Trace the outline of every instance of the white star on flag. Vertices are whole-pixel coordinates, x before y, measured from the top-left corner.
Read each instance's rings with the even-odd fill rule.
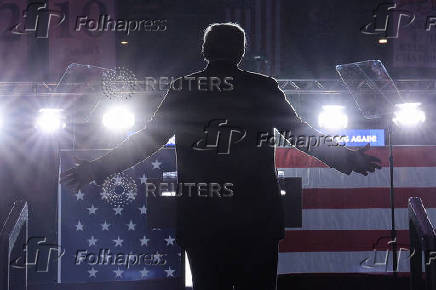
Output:
[[[114,274],[115,272],[116,278],[122,278],[122,275],[124,271],[119,269],[118,267],[117,270],[113,270]]]
[[[124,240],[120,239],[119,235],[118,238],[115,240],[112,241],[115,243],[115,247],[119,246],[122,247],[122,244]]]
[[[131,192],[131,191],[127,193],[128,199],[130,199],[134,200],[136,197],[136,193],[135,192]]]
[[[103,191],[99,194],[101,195],[101,199],[108,199],[109,198],[109,194],[105,191]]]
[[[156,251],[156,254],[153,255],[153,261],[157,261],[155,262],[160,263],[161,261],[162,256],[164,255],[160,254],[158,253],[160,252]]]
[[[117,206],[117,207],[112,209],[115,211],[115,215],[122,215],[122,212],[123,208],[119,206]]]
[[[93,266],[91,269],[92,270],[88,270],[89,276],[90,277],[96,277],[96,272],[97,274],[98,270],[95,270]]]
[[[138,272],[142,273],[141,274],[141,276],[142,278],[148,276],[149,272],[144,266],[144,269]]]
[[[109,224],[105,221],[107,220],[105,220],[104,224],[101,224],[102,227],[102,231],[109,231],[109,228],[111,224]]]
[[[76,200],[83,200],[84,195],[80,190],[74,195],[76,196]]]
[[[132,220],[131,219],[128,225],[127,223],[128,228],[128,232],[129,231],[133,230],[134,232],[136,224],[133,224]]]
[[[146,214],[147,213],[147,209],[145,205],[143,203],[143,206],[137,209],[141,210],[140,211],[141,216],[142,214]]]
[[[96,241],[97,243],[98,239],[95,239],[94,236],[93,237],[92,235],[90,239],[88,239],[89,247],[94,246],[96,246]]]
[[[175,270],[172,270],[171,267],[167,267],[169,268],[167,270],[163,270],[166,272],[168,278],[169,277],[174,277],[174,274]]]
[[[141,239],[140,238],[141,246],[148,246],[148,241],[149,243],[150,239],[147,239],[146,236],[142,236],[144,237]]]
[[[163,239],[167,242],[167,246],[171,245],[175,245],[174,244],[175,239],[170,236],[166,239]]]
[[[90,208],[87,208],[89,212],[89,215],[94,214],[97,212],[95,211],[99,209],[95,207],[94,207],[93,203]]]
[[[75,224],[76,230],[77,231],[83,231],[83,225],[80,221],[80,219],[76,225]]]
[[[163,164],[157,160],[159,159],[156,159],[155,161],[151,163],[153,165],[153,169],[160,169],[160,165]]]
[[[147,180],[146,176],[145,175],[144,173],[139,179],[140,179],[140,183],[142,184],[146,184]]]

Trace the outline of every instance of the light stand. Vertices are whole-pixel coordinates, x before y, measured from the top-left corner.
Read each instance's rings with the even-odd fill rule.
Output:
[[[393,258],[393,271],[394,281],[396,280],[398,269],[398,249],[397,234],[395,222],[394,165],[392,138],[393,124],[400,125],[409,126],[421,123],[425,121],[425,113],[417,109],[421,103],[405,103],[396,86],[383,64],[380,60],[368,60],[349,64],[337,65],[336,70],[353,97],[356,106],[366,119],[381,119],[382,122],[386,120],[384,117],[389,117],[386,124],[389,150],[390,190],[391,222],[391,240],[388,244],[392,246]],[[395,105],[399,107],[400,111],[385,112],[387,108],[394,109]]]
[[[397,233],[395,223],[395,205],[394,200],[395,202],[394,187],[394,161],[393,154],[392,139],[392,135],[393,123],[392,118],[389,118],[388,123],[388,136],[389,156],[390,178],[390,195],[391,217],[391,240],[389,244],[392,245],[393,261],[392,266],[393,264],[393,271],[394,281],[397,277],[398,262],[397,258],[398,256],[397,249]]]
[[[391,221],[392,225],[391,230],[391,240],[390,245],[392,245],[393,257],[393,269],[394,281],[397,277],[398,267],[398,256],[397,249],[398,251],[397,232],[395,226],[395,215],[394,192],[394,162],[392,144],[392,137],[393,125],[394,123],[399,126],[403,126],[408,127],[416,125],[425,121],[425,113],[418,109],[420,103],[404,103],[402,104],[397,104],[399,111],[395,112],[389,117],[388,124],[388,139],[390,155],[389,157],[390,173],[390,191],[391,213]],[[393,118],[395,115],[395,119]]]

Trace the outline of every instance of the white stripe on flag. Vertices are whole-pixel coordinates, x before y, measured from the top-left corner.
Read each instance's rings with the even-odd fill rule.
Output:
[[[302,215],[302,228],[286,228],[286,230],[391,230],[391,210],[387,208],[386,209],[372,208],[370,209],[304,209]],[[398,230],[408,230],[408,213],[406,208],[395,208],[396,228]],[[436,208],[428,208],[427,212],[432,223],[436,225]]]
[[[278,274],[301,273],[351,273],[392,272],[392,262],[391,253],[389,256],[387,266],[383,264],[387,255],[387,251],[360,251],[358,252],[293,252],[279,253],[278,268]],[[409,251],[402,251],[399,257],[399,272],[409,272]]]
[[[357,173],[353,173],[349,175],[343,174],[332,168],[280,168],[277,170],[284,171],[284,177],[302,177],[303,188],[364,188],[385,187],[389,187],[389,168],[385,167],[368,176],[364,176]],[[394,182],[396,187],[436,187],[436,168],[432,167],[398,167],[394,169]]]

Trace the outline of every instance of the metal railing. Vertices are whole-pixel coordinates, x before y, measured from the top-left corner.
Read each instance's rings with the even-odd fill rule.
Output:
[[[436,260],[436,246],[436,234],[420,198],[414,197],[410,197],[408,203],[409,228],[411,255],[410,260],[410,290],[436,290]],[[424,257],[424,262],[425,272],[423,276],[423,255]]]
[[[102,82],[94,80],[86,82],[62,82],[62,84],[55,82],[0,82],[0,96],[78,96],[100,92],[102,87]],[[279,86],[285,93],[290,94],[349,94],[349,90],[340,79],[277,79]],[[401,94],[434,95],[436,90],[436,79],[397,79],[393,81]],[[132,89],[124,93],[135,94],[144,94],[145,81],[138,80],[132,82]],[[362,91],[367,90],[371,91],[366,82],[363,81],[355,87]]]

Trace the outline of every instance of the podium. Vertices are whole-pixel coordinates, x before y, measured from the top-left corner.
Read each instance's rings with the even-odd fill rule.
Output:
[[[177,176],[173,173],[163,173],[163,179],[155,178],[151,178],[147,179],[147,183],[154,185],[156,189],[155,194],[147,194],[146,199],[146,205],[148,216],[148,222],[147,226],[151,229],[160,228],[176,228],[176,201],[177,197],[174,195],[177,191]],[[164,183],[168,184],[168,190],[161,193],[159,191],[159,184]]]
[[[284,211],[284,221],[285,227],[295,228],[302,227],[302,178],[298,177],[292,177],[280,178],[279,176],[279,183],[281,191],[282,202]]]

